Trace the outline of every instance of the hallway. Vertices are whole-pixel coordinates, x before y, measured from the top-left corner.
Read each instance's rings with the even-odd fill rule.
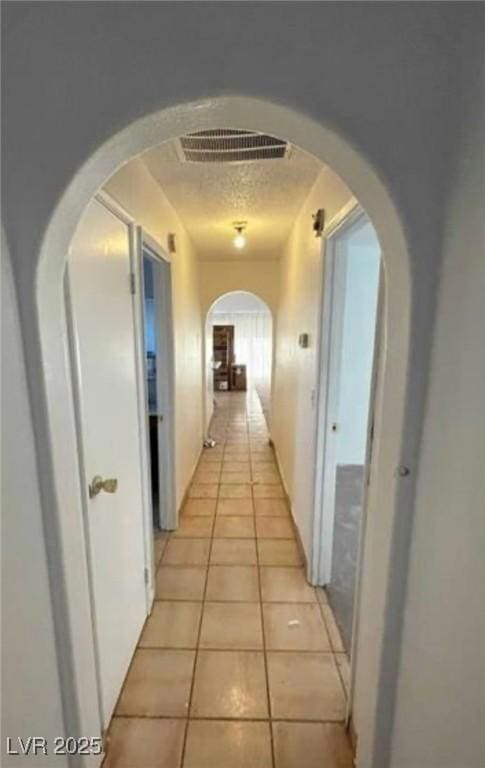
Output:
[[[176,533],[156,538],[157,583],[155,608],[146,623],[110,727],[104,768],[301,768],[352,768],[352,758],[343,724],[348,663],[323,590],[315,590],[306,584],[298,546],[258,396],[254,392],[218,394],[211,432],[218,442],[214,449],[205,449],[193,479]]]

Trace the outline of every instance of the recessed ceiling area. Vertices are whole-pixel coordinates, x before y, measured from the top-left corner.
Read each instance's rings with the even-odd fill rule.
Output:
[[[194,161],[183,156],[183,143],[179,140],[166,143],[146,152],[142,158],[150,173],[159,184],[177,213],[191,238],[200,260],[274,260],[279,258],[299,210],[323,166],[320,161],[298,148],[277,139],[284,147],[283,156],[276,159],[266,156],[262,159],[233,162],[223,159]],[[234,247],[234,222],[248,222],[244,232],[246,246],[240,250]],[[257,144],[253,134],[244,139],[250,148]],[[203,146],[205,154],[211,151],[211,145],[204,141]],[[236,144],[232,141],[226,144],[228,150],[233,151]],[[221,152],[220,134],[218,142],[213,151]],[[185,143],[185,147],[198,145],[195,141]],[[260,146],[266,146],[261,139]]]
[[[291,144],[272,136],[252,131],[221,128],[195,132],[179,138],[180,156],[185,162],[238,162],[284,158],[288,156],[291,150]]]

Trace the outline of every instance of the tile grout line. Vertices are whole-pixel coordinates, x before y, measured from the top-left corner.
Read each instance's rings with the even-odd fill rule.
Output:
[[[198,629],[196,641],[196,645],[192,670],[192,675],[189,696],[186,722],[183,742],[180,760],[180,768],[183,768],[185,757],[191,713],[192,703],[197,667],[204,614],[205,603],[208,581],[213,538],[213,532],[215,526],[216,514],[214,514],[212,522],[212,535],[210,539],[203,592],[202,591],[201,609]],[[216,508],[217,510],[217,501]]]
[[[253,473],[254,471],[251,459],[252,454],[251,449],[251,444],[248,437],[248,465],[250,480],[250,488],[252,508],[252,514],[256,559],[256,574],[258,586],[259,602],[258,600],[261,625],[262,643],[262,651],[264,668],[267,703],[269,730],[272,767],[275,768],[275,756],[272,719],[269,685],[269,680],[266,649],[263,608],[262,593],[260,574],[259,552],[256,525],[255,502],[253,488]],[[247,414],[247,407],[246,410],[246,428],[249,434]]]
[[[235,718],[227,716],[215,716],[205,715],[191,717],[189,721],[203,721],[235,723],[241,722],[248,723],[254,722],[259,723],[270,723],[272,718],[266,717],[241,717]],[[118,714],[115,719],[132,720],[174,720],[181,721],[188,720],[185,715],[165,715],[159,714],[155,715],[141,714]],[[310,719],[302,717],[294,718],[290,718],[281,716],[273,718],[273,722],[279,723],[280,722],[288,723],[331,724],[344,725],[343,719]]]
[[[346,704],[348,703],[348,698],[346,686],[345,686],[342,673],[339,665],[337,661],[337,652],[335,648],[331,632],[329,630],[329,624],[326,618],[322,603],[319,600],[317,595],[317,603],[319,607],[320,613],[327,635],[331,651],[332,659],[337,671],[338,676],[341,686],[345,700]]]
[[[316,601],[304,600],[296,600],[292,601],[278,600],[264,600],[262,604],[273,605],[284,605],[288,606],[303,605],[316,605]],[[254,604],[259,602],[259,600],[235,599],[212,599],[207,602],[214,603]],[[188,598],[157,598],[154,602],[164,603],[165,602],[169,603],[173,602],[178,603],[199,603],[200,601]],[[253,569],[259,567],[256,565],[230,565],[228,566],[212,565],[213,568],[226,567],[232,568],[234,567],[238,568],[243,567]],[[336,651],[337,655],[346,655],[344,652]]]
[[[263,541],[276,541],[280,542],[287,541],[295,541],[294,537],[260,536],[246,536],[240,535],[236,536],[222,535],[214,537],[218,539],[231,540],[253,540],[257,538]],[[172,535],[178,541],[191,541],[195,540],[200,541],[207,541],[213,537],[209,535],[205,536],[180,536]],[[243,517],[241,518],[250,519],[256,516],[245,514],[247,515],[230,514],[232,515],[220,515],[221,517],[226,518]],[[275,565],[272,567],[296,567],[300,568],[302,567],[301,563],[297,565]],[[192,565],[189,563],[166,563],[165,565],[183,566]],[[248,501],[253,499],[230,499],[233,500],[241,500]],[[208,516],[201,519],[206,519],[210,516]],[[228,499],[222,498],[223,501]],[[273,518],[277,520],[281,518]],[[264,567],[271,567],[270,565]],[[210,517],[216,517],[216,515]]]
[[[257,575],[259,595],[260,616],[263,648],[263,655],[265,674],[267,703],[269,720],[270,739],[271,759],[273,768],[277,767],[276,766],[274,737],[269,679],[268,663],[264,617],[260,564],[258,539],[255,535],[256,558],[257,568]],[[256,535],[257,534],[256,525],[255,503],[254,492],[254,487],[251,483],[251,491],[253,510],[253,522]],[[252,461],[250,464],[250,474],[252,479],[253,475]],[[250,457],[252,455],[250,449]]]
[[[345,696],[346,694],[345,685],[343,679],[342,673],[337,662],[337,658],[338,653],[333,642],[332,636],[328,627],[328,622],[322,604],[315,595],[316,599],[312,604],[316,602],[319,608],[319,612],[329,643],[330,647],[328,651],[319,651],[322,653],[331,655],[335,666],[338,672],[338,676]],[[247,453],[243,454],[249,458],[244,463],[249,465],[249,470],[252,478],[255,470],[253,459],[260,451],[252,452],[252,433],[249,427],[249,422],[247,410],[246,411],[246,417],[247,431],[249,435]],[[260,577],[261,575],[261,564],[259,558],[259,539],[264,537],[258,537],[256,532],[255,539],[258,573],[258,583],[260,587],[260,598],[261,610],[262,612],[263,606]],[[251,481],[251,496],[253,504],[254,525],[256,522],[255,507],[254,503],[255,499],[253,489],[253,484]],[[240,455],[234,454],[227,454],[227,459],[231,459],[236,463]],[[280,604],[293,604],[286,601],[271,601]],[[260,440],[258,435],[256,442],[264,442],[262,434]],[[226,458],[226,449],[221,459],[224,462]],[[262,630],[264,634],[264,618],[262,615]],[[242,446],[243,441],[235,440],[234,444],[240,443]],[[242,430],[237,430],[242,435]],[[278,537],[267,537],[273,539]],[[285,536],[279,540],[284,540]],[[264,651],[266,656],[266,646]],[[306,651],[299,651],[304,653]],[[292,567],[287,565],[286,567]]]
[[[176,563],[162,563],[160,567],[167,568],[181,569],[190,567],[195,568],[205,568],[204,564]],[[302,566],[299,564],[263,564],[259,567],[274,569],[279,569],[283,568],[287,569],[302,570]],[[248,538],[240,537],[234,538],[226,537],[228,538],[215,537],[216,540],[233,541],[241,541],[248,542],[257,540],[254,538]],[[214,565],[227,567],[240,566],[249,566],[252,564],[245,562],[247,563],[211,563]],[[192,540],[188,537],[180,539],[185,541]],[[199,540],[203,541],[207,541],[210,539],[206,538]],[[268,541],[268,539],[263,539],[263,541]],[[278,539],[275,541],[283,541]]]
[[[271,649],[270,652],[275,655],[290,654],[314,655],[325,656],[334,656],[333,652],[329,650],[289,648],[280,648],[278,649]],[[230,653],[237,652],[243,654],[253,654],[262,650],[260,646],[240,648],[211,646],[200,650],[221,653]],[[137,647],[142,650],[155,651],[169,651],[173,652],[182,651],[191,651],[195,652],[196,649],[191,645],[183,646],[170,646],[145,645]],[[260,602],[244,603],[246,605],[260,605]],[[239,606],[241,603],[233,603]],[[213,602],[208,600],[209,604]]]

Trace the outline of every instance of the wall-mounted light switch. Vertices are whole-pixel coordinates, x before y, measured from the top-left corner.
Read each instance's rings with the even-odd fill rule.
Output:
[[[171,254],[176,253],[176,237],[175,233],[168,233],[167,238],[167,244],[168,252]]]
[[[301,348],[308,348],[310,344],[310,338],[308,333],[301,333],[298,338],[298,343]]]
[[[325,210],[321,208],[316,211],[316,213],[312,215],[313,221],[313,230],[316,237],[322,237],[323,232],[325,225]]]

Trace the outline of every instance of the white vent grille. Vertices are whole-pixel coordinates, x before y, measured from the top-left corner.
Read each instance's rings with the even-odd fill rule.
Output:
[[[179,146],[181,159],[186,162],[207,163],[214,162],[233,163],[287,158],[289,156],[290,146],[287,142],[269,135],[249,131],[221,128],[201,131],[187,135],[179,139]]]

